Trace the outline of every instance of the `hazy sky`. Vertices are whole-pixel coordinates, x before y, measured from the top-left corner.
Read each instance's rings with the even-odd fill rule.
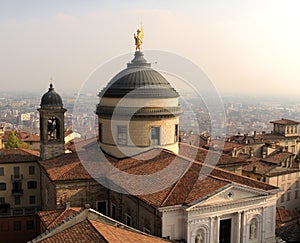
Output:
[[[96,67],[120,55],[134,51],[133,34],[142,22],[145,32],[143,48],[147,50],[166,50],[188,58],[203,69],[220,92],[235,92],[265,94],[276,94],[289,93],[293,95],[300,94],[300,1],[258,0],[203,0],[187,1],[125,0],[114,1],[86,0],[29,0],[21,0],[0,1],[0,69],[1,91],[14,90],[31,90],[44,92],[48,86],[51,75],[57,90],[77,90]]]

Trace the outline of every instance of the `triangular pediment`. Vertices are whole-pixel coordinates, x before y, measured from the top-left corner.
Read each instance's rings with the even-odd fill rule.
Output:
[[[250,188],[245,186],[239,185],[230,185],[224,187],[208,196],[192,203],[189,205],[188,210],[192,209],[199,206],[207,206],[221,204],[228,203],[236,201],[250,200],[252,198],[254,199],[260,197],[268,195],[268,193],[264,191],[258,189]]]

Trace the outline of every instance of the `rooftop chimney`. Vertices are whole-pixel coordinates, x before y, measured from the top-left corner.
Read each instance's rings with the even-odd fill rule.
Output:
[[[70,209],[70,202],[66,202],[66,206],[65,204],[66,208],[65,206],[66,211],[68,209]]]

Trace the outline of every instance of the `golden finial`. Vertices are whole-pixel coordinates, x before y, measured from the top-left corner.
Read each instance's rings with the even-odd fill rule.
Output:
[[[144,36],[144,30],[141,24],[141,27],[138,29],[136,34],[134,34],[135,43],[136,47],[136,51],[141,51],[141,47]]]

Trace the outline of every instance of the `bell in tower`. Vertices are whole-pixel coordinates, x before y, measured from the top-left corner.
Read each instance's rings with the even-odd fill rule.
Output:
[[[44,160],[50,159],[64,154],[65,149],[64,148],[64,113],[67,111],[63,107],[62,99],[60,95],[54,91],[53,85],[51,83],[49,89],[42,97],[40,106],[42,106],[38,109],[40,116],[40,149],[41,159]]]

